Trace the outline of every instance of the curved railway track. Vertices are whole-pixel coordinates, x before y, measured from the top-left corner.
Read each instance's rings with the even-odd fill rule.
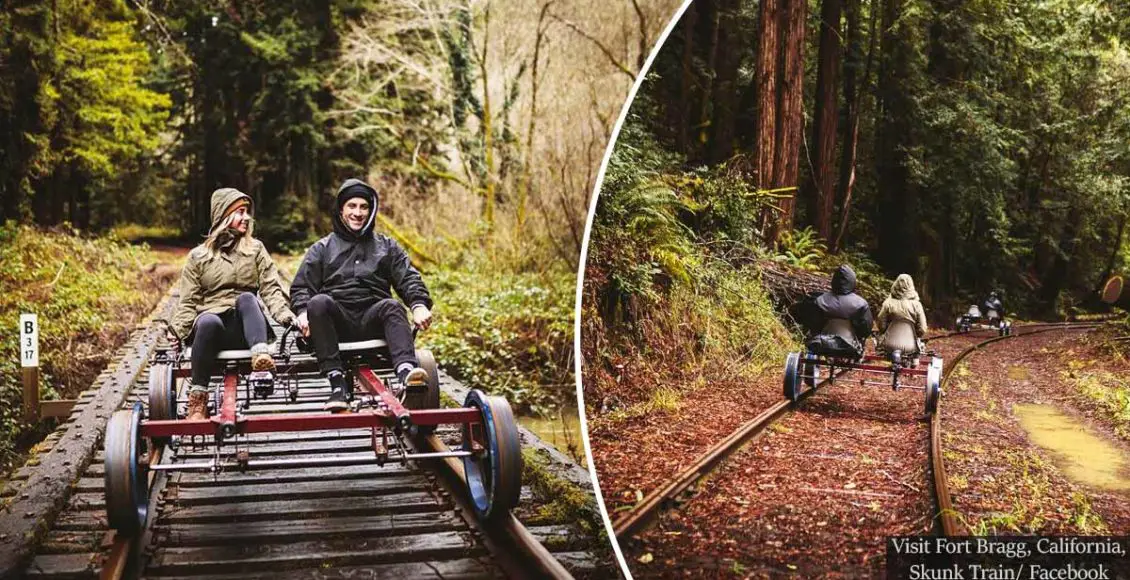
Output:
[[[638,535],[664,511],[675,505],[678,498],[700,479],[712,472],[748,442],[762,434],[772,425],[793,411],[796,407],[787,399],[783,398],[709,448],[691,465],[641,500],[635,507],[613,521],[613,531],[619,542]],[[929,451],[931,468],[934,478],[934,494],[939,534],[956,535],[959,529],[952,508],[941,450],[941,403],[937,411],[931,418]],[[1094,328],[1101,324],[1100,320],[1062,323],[1037,323],[1014,327],[1015,334],[994,337],[969,346],[950,359],[946,359],[942,385],[943,393],[952,371],[963,359],[984,346],[1007,339],[1067,328]],[[825,379],[802,393],[801,400],[807,398],[829,382]],[[930,338],[937,340],[970,333],[950,332]]]
[[[118,536],[106,525],[103,456],[99,443],[88,466],[72,486],[69,501],[44,536],[22,575],[29,578],[92,578],[163,577],[174,578],[280,578],[322,576],[407,577],[529,577],[566,578],[611,572],[586,539],[571,532],[567,525],[550,523],[527,528],[512,514],[491,525],[482,525],[465,499],[462,464],[458,460],[424,459],[378,466],[374,463],[370,430],[342,430],[248,435],[224,446],[224,457],[249,448],[257,459],[291,460],[292,465],[262,471],[211,473],[150,470],[150,513],[144,533],[132,540]],[[318,412],[329,393],[328,383],[316,373],[300,374],[299,399],[289,403],[285,389],[252,405],[247,414]],[[150,463],[161,464],[210,460],[216,453],[212,440],[183,438],[160,455],[151,454]],[[440,428],[435,435],[408,442],[416,453],[443,451],[462,437],[456,430]],[[122,407],[148,401],[148,368],[136,375]],[[71,417],[88,405],[102,404],[86,395]],[[186,399],[183,388],[178,398],[182,410]],[[452,380],[443,374],[444,388]]]

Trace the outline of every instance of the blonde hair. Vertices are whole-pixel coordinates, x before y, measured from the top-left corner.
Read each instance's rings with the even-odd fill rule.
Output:
[[[236,212],[232,212],[219,222],[218,226],[213,229],[203,243],[212,256],[218,255],[221,250],[218,240],[220,234],[228,229],[235,218]],[[240,249],[244,249],[251,243],[254,220],[249,214],[247,218],[249,221],[247,230],[238,241],[235,247]]]

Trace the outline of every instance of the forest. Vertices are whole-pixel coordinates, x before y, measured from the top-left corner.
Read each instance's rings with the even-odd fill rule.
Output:
[[[1130,65],[1126,48],[1130,10],[1122,3],[1097,1],[823,0],[810,2],[783,0],[698,0],[689,7],[655,62],[635,103],[602,195],[593,237],[599,242],[603,231],[628,227],[647,213],[628,198],[654,186],[675,195],[652,196],[673,219],[653,227],[637,247],[659,265],[658,278],[683,275],[690,252],[665,251],[669,244],[711,245],[721,241],[802,265],[825,254],[862,254],[885,274],[911,273],[928,303],[945,310],[995,289],[1003,290],[1013,308],[1032,315],[1050,315],[1089,299],[1109,274],[1123,267],[1128,201],[1130,107],[1124,95]],[[621,270],[616,280],[633,278]]]
[[[911,274],[933,326],[951,327],[955,316],[996,289],[1010,315],[1022,319],[1057,319],[1094,304],[1104,281],[1127,266],[1126,227],[1130,202],[1130,105],[1124,95],[1130,73],[1130,8],[1118,2],[1081,0],[1031,2],[936,0],[696,0],[687,7],[647,73],[615,144],[597,202],[583,279],[581,349],[586,406],[598,412],[594,430],[648,410],[676,407],[684,393],[666,382],[738,381],[775,370],[798,335],[785,311],[839,264],[849,263],[859,275],[861,292],[877,308],[896,274]]]
[[[309,244],[329,232],[334,190],[347,177],[365,178],[382,193],[379,229],[404,244],[437,298],[436,325],[420,339],[436,352],[446,370],[469,383],[509,397],[523,412],[552,415],[574,402],[572,330],[577,265],[591,191],[617,115],[647,55],[676,8],[676,1],[600,4],[587,0],[321,0],[317,1],[17,0],[0,4],[0,247],[0,317],[14,321],[18,312],[41,312],[44,397],[70,397],[85,388],[170,281],[156,283],[144,272],[165,255],[139,254],[125,246],[145,241],[162,250],[198,244],[209,225],[209,197],[217,187],[237,187],[254,199],[255,235],[293,267]],[[0,325],[0,395],[0,460],[6,459],[12,434],[23,432],[17,414],[19,390],[14,323]],[[73,357],[67,350],[85,344],[100,346]]]

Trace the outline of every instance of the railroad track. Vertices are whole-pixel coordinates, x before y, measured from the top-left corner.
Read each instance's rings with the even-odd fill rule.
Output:
[[[944,536],[954,536],[962,533],[953,508],[945,468],[941,444],[941,412],[942,406],[940,400],[938,410],[930,419],[930,448],[931,470],[933,474],[933,486],[938,526],[938,532]],[[1051,331],[1069,329],[1088,329],[1100,326],[1104,321],[1081,321],[1083,322],[1041,323],[1015,327],[1019,332],[1011,335],[994,337],[966,347],[948,362],[942,381],[943,393],[952,376],[952,372],[964,358],[986,346],[1005,339],[1018,338]],[[957,333],[949,333],[933,339],[951,336]]]
[[[99,443],[92,459],[72,487],[69,501],[44,536],[23,574],[27,578],[228,577],[394,576],[425,577],[532,577],[563,578],[611,573],[609,561],[596,555],[589,540],[572,532],[568,525],[551,522],[527,528],[513,514],[491,525],[482,525],[465,499],[462,465],[458,460],[427,459],[377,466],[373,461],[371,431],[343,429],[313,432],[254,434],[225,444],[224,456],[248,447],[256,458],[289,460],[293,465],[268,470],[220,473],[150,470],[150,514],[144,533],[132,540],[119,536],[108,528],[105,513],[103,454]],[[319,412],[330,391],[327,382],[316,373],[300,374],[299,399],[290,403],[284,388],[251,406],[247,414]],[[211,440],[183,438],[161,455],[150,454],[151,464],[210,461],[216,453]],[[410,441],[415,453],[443,451],[460,440],[460,432],[441,428],[433,436]],[[122,406],[148,401],[148,368],[136,375]],[[86,405],[96,404],[94,397],[85,396],[75,415]],[[442,388],[455,382],[443,374]],[[178,398],[183,409],[187,394],[181,391]],[[527,502],[533,491],[523,488]]]
[[[691,465],[680,472],[673,478],[646,496],[634,507],[613,522],[613,531],[619,542],[638,535],[663,512],[675,505],[679,497],[698,481],[716,469],[748,442],[762,434],[772,425],[793,411],[796,407],[787,399],[783,398],[753,419],[741,425],[729,435],[709,448]],[[930,420],[930,455],[932,471],[934,475],[934,494],[941,534],[955,536],[957,529],[947,484],[941,450],[940,424],[941,404]],[[970,346],[945,363],[945,371],[941,383],[943,392],[952,371],[962,359],[984,346],[1006,339],[1067,328],[1095,328],[1101,321],[1057,323],[1039,323],[1014,327],[1019,332],[1006,336],[993,337]],[[801,395],[802,401],[828,383],[830,379],[825,379],[812,388],[805,390]],[[969,333],[950,332],[930,338],[936,340]]]

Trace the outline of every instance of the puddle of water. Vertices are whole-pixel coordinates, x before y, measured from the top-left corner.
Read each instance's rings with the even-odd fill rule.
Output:
[[[1127,477],[1127,460],[1116,447],[1089,431],[1080,423],[1073,418],[1048,405],[1028,404],[1016,404],[1013,409],[1023,427],[1036,444],[1054,453],[1060,466],[1068,477],[1081,483],[1108,490],[1130,490],[1130,481]]]
[[[531,431],[543,440],[567,455],[572,455],[582,466],[587,467],[587,462],[584,456],[584,448],[578,412],[577,408],[565,408],[558,411],[556,415],[551,417],[533,416],[517,416],[520,425]]]
[[[1017,365],[1008,367],[1006,374],[1009,379],[1016,380],[1029,380],[1029,373],[1026,367]]]

